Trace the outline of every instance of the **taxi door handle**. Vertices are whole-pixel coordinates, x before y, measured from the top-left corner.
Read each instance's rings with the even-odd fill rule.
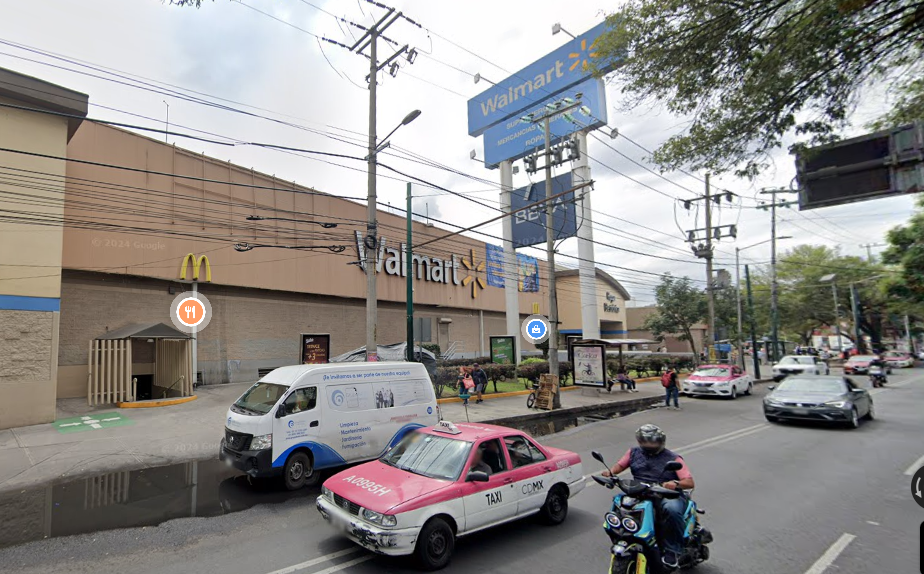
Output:
[[[319,425],[319,421],[315,420],[317,421],[312,421],[309,426],[312,427],[318,427]]]
[[[554,470],[554,467],[550,466],[543,467],[543,469],[546,472],[550,472]]]
[[[504,484],[511,484],[515,481],[513,479],[508,477],[503,480]]]

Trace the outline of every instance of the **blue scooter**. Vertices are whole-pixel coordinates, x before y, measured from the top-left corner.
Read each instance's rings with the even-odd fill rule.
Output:
[[[599,484],[610,489],[618,486],[623,493],[614,495],[612,509],[605,514],[604,529],[612,541],[610,574],[660,574],[668,570],[661,561],[658,537],[655,530],[656,518],[653,500],[685,496],[681,492],[633,480],[593,475],[593,479]],[[680,568],[691,568],[709,558],[709,549],[707,545],[713,541],[712,533],[698,523],[698,514],[706,514],[688,497],[685,515],[684,550],[678,561]],[[680,462],[669,462],[664,472],[680,470]],[[609,468],[599,452],[593,451],[592,456]]]

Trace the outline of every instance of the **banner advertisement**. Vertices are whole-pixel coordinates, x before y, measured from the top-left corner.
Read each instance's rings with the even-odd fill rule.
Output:
[[[602,388],[606,386],[606,350],[604,345],[579,345],[572,345],[575,385],[582,386]]]
[[[301,334],[301,364],[324,364],[329,362],[330,356],[330,334]]]
[[[492,336],[490,339],[490,352],[491,362],[497,364],[513,364],[515,361],[515,337],[503,336]]]
[[[528,209],[524,209],[514,214],[513,225],[513,242],[516,249],[546,242],[546,205],[542,204]],[[575,236],[577,231],[576,214],[574,192],[552,199],[553,225],[556,240]],[[511,192],[511,208],[515,210],[523,208],[547,197],[544,177],[539,181]],[[552,195],[564,192],[572,187],[572,173],[568,172],[552,179]]]

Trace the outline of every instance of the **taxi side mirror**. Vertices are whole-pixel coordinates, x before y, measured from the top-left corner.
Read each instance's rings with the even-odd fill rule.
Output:
[[[470,471],[466,477],[466,482],[488,482],[490,478],[488,474],[482,471]]]

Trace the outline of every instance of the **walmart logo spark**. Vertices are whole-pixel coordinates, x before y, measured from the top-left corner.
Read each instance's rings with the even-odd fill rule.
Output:
[[[477,298],[478,288],[485,289],[486,285],[485,281],[479,277],[473,277],[471,274],[462,279],[462,285],[466,286],[471,283],[472,287],[472,298]],[[461,260],[462,264],[471,272],[478,273],[483,271],[485,267],[485,263],[482,261],[476,265],[475,262],[474,251],[473,248],[470,252],[469,260],[462,256]]]
[[[574,61],[569,68],[569,71],[573,71],[580,65],[582,66],[582,70],[586,71],[588,68],[588,60],[597,57],[597,52],[593,51],[597,43],[598,39],[595,39],[591,45],[588,52],[587,39],[581,39],[581,52],[573,52],[569,54],[568,58]]]

